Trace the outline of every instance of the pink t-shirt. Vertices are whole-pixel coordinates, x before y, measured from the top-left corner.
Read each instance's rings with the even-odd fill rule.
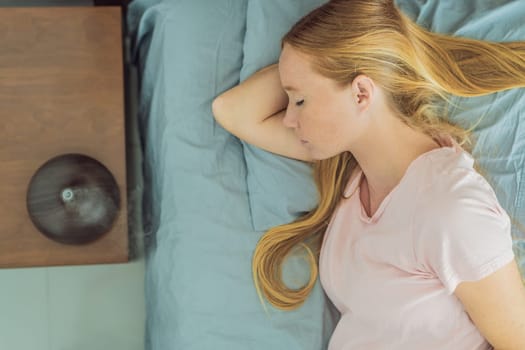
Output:
[[[320,276],[323,287],[330,299],[341,313],[341,318],[330,340],[329,350],[391,350],[432,349],[470,350],[491,348],[470,319],[461,302],[453,293],[459,282],[480,280],[512,261],[514,257],[508,216],[499,204],[492,188],[473,168],[473,159],[456,144],[450,144],[421,155],[412,162],[401,181],[384,200],[372,217],[368,216],[359,199],[359,185],[363,172],[357,167],[345,190],[345,195],[332,218],[324,238],[320,259]]]

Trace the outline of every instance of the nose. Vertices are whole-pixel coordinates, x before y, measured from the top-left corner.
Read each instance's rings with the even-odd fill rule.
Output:
[[[298,126],[298,121],[297,116],[294,112],[289,109],[287,109],[283,118],[282,121],[285,127],[292,128],[297,128]]]

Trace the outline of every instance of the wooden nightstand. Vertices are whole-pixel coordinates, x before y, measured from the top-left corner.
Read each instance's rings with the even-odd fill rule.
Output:
[[[0,267],[43,266],[126,262],[128,258],[128,228],[127,219],[124,91],[121,7],[36,7],[32,8],[0,8],[0,133]],[[113,174],[120,191],[120,210],[110,231],[94,242],[84,245],[70,245],[58,243],[41,234],[30,220],[26,206],[26,194],[31,177],[43,163],[56,156],[67,153],[80,153],[98,160]]]

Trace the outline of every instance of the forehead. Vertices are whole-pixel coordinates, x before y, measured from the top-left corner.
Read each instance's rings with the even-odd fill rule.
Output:
[[[279,59],[279,65],[292,68],[295,67],[305,69],[310,67],[310,58],[305,54],[301,52],[287,44],[285,44],[281,52]]]
[[[314,70],[311,58],[307,55],[295,49],[288,45],[284,45],[279,61],[279,71],[281,83],[285,90],[290,91],[297,90],[304,94],[309,94],[314,93],[318,95],[322,95],[339,90],[335,82]]]
[[[311,66],[311,62],[307,56],[288,45],[284,45],[284,46],[279,59],[279,70],[283,86],[290,85],[297,88],[294,84],[298,84],[305,83],[310,80],[315,79],[317,74],[314,72]]]

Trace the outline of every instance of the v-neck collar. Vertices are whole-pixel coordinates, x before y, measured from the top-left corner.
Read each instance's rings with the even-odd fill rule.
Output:
[[[444,152],[457,152],[462,151],[461,147],[452,141],[449,145],[433,149],[420,155],[411,162],[398,184],[388,193],[372,216],[368,215],[360,199],[360,186],[365,175],[361,168],[357,165],[344,191],[343,197],[347,199],[355,195],[355,200],[358,201],[360,209],[360,219],[366,223],[373,223],[378,221],[387,206],[390,200],[402,183],[406,181],[406,179],[410,173],[417,165],[420,161],[430,156]]]

